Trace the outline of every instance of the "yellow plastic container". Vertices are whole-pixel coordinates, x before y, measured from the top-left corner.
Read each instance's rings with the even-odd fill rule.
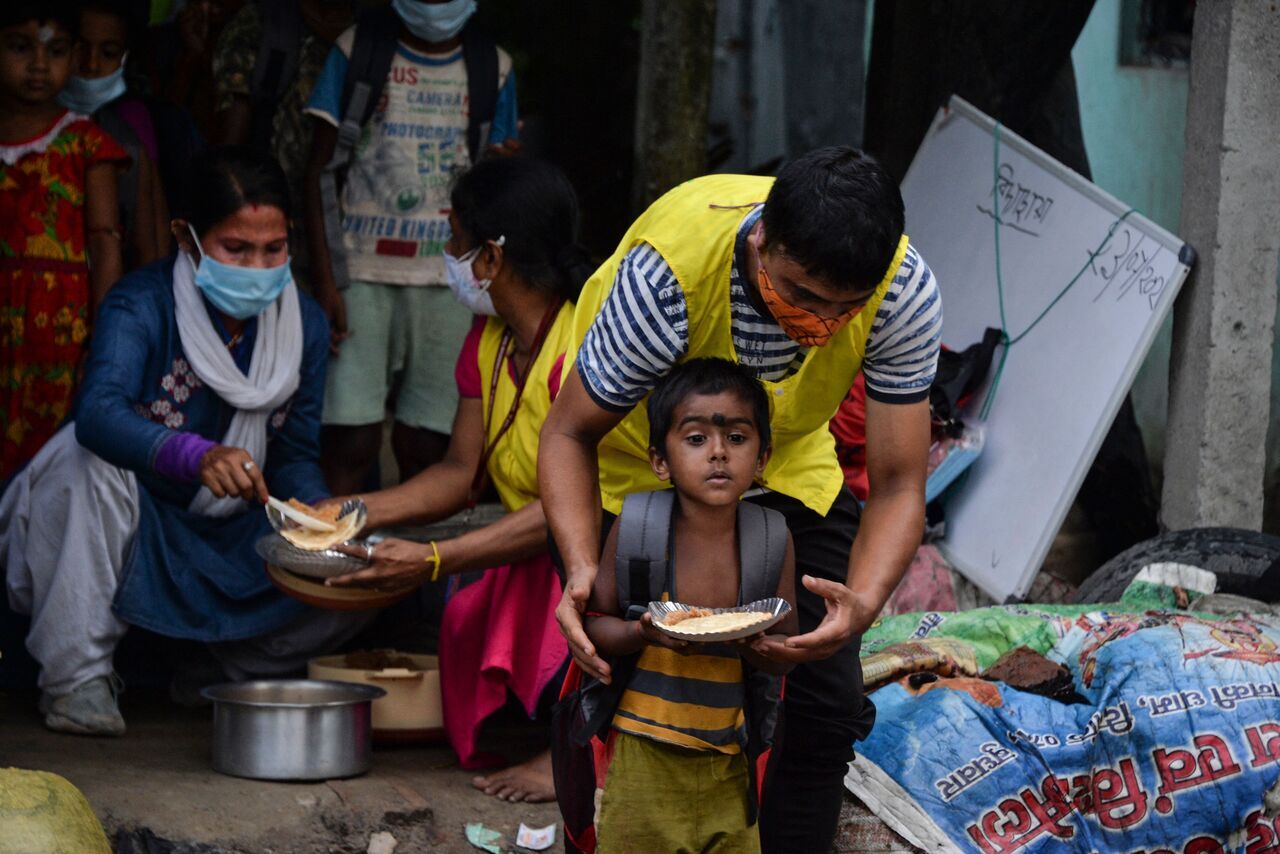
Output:
[[[414,669],[391,667],[376,670],[349,666],[346,654],[311,659],[308,664],[308,676],[312,679],[332,680],[372,685],[384,689],[388,694],[372,703],[372,730],[375,740],[381,742],[411,742],[436,740],[444,736],[438,657],[433,655],[402,653],[392,650],[379,650],[375,652],[404,657],[413,662]]]

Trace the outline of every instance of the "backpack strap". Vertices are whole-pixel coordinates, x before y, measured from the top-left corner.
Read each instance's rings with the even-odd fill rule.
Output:
[[[258,0],[261,34],[251,83],[252,137],[255,147],[265,149],[269,147],[275,110],[297,72],[303,28],[300,0]]]
[[[632,494],[625,498],[621,514],[614,524],[618,534],[615,571],[619,609],[627,620],[637,620],[647,611],[648,603],[666,587],[668,576],[668,550],[675,493],[672,488],[658,491]],[[593,679],[585,683],[579,693],[583,722],[576,728],[575,742],[584,745],[610,725],[639,658],[639,653],[617,658],[613,663],[613,678],[608,686]]]
[[[742,500],[738,508],[738,531],[741,573],[740,604],[776,596],[785,559],[788,530],[784,516],[778,511]],[[782,712],[781,696],[783,680],[744,664],[746,737],[745,747],[751,784],[749,791],[749,817],[754,822],[758,816],[758,796],[762,788],[767,759]]]
[[[648,608],[648,603],[661,594],[667,585],[669,570],[669,544],[675,492],[672,488],[657,491],[638,493],[627,496],[617,523],[619,531],[615,566],[619,609],[627,619],[638,619]]]
[[[737,517],[741,575],[740,605],[775,596],[779,585],[785,556],[788,531],[784,516],[778,511],[742,500],[739,504]]]
[[[499,75],[498,51],[495,42],[472,21],[467,24],[462,33],[463,55],[467,76],[469,111],[467,134],[467,143],[472,163],[477,162],[482,153],[482,142],[487,142],[486,125],[491,125],[496,113]]]
[[[346,289],[350,281],[341,224],[341,206],[338,188],[339,177],[348,167],[364,126],[373,113],[386,82],[397,47],[401,23],[391,6],[374,8],[361,17],[356,27],[341,99],[341,116],[334,153],[319,177],[325,231],[335,283],[339,289]]]
[[[385,84],[398,46],[402,24],[391,5],[371,9],[360,17],[356,27],[341,99],[343,126],[349,122],[355,125],[355,134],[350,144],[353,148],[359,137],[359,131],[372,115]]]

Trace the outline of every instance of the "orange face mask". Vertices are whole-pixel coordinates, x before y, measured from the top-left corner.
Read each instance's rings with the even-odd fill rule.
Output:
[[[767,308],[787,336],[802,346],[822,346],[828,343],[832,337],[863,309],[861,305],[835,317],[826,318],[793,306],[785,301],[776,290],[756,248],[758,269],[757,273],[760,295]]]

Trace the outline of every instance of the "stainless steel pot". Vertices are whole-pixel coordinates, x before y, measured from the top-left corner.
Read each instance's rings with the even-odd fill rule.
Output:
[[[214,705],[213,768],[218,772],[234,776],[272,780],[318,780],[353,776],[365,773],[371,765],[371,703],[387,692],[374,686],[318,680],[263,680],[210,686],[201,692]]]

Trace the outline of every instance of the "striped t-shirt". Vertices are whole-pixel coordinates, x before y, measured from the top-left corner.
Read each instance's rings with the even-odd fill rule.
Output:
[[[641,242],[622,259],[613,288],[584,339],[577,360],[578,375],[597,404],[613,412],[632,409],[687,353],[689,336],[687,306],[682,289],[668,263],[652,245]],[[940,344],[942,305],[936,279],[914,248],[910,246],[876,314],[869,336],[863,366],[868,397],[887,403],[910,403],[925,399],[933,382]],[[738,230],[730,279],[731,332],[737,358],[762,380],[778,381],[797,370],[808,350],[787,337],[775,320],[755,308],[744,286],[743,262],[747,236],[764,210],[761,205],[746,216]]]
[[[642,651],[613,717],[613,727],[623,732],[696,750],[707,750],[730,754],[740,752],[745,736],[744,700],[745,694],[744,674],[740,654],[736,648],[722,644],[699,644],[688,654],[649,644]]]

